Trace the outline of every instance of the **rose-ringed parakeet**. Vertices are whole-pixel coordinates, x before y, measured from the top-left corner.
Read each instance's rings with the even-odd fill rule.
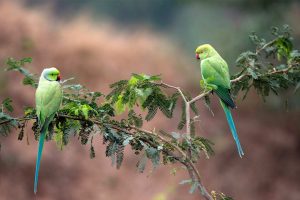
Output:
[[[228,66],[226,62],[210,44],[206,44],[199,46],[196,50],[196,58],[201,60],[201,70],[202,78],[206,87],[210,89],[217,94],[220,99],[221,105],[225,113],[229,126],[236,144],[239,155],[241,157],[244,155],[237,133],[233,119],[231,113],[230,108],[237,108],[230,94],[230,90],[231,88],[229,71]]]
[[[38,177],[42,152],[45,138],[48,128],[60,106],[62,99],[62,89],[60,83],[60,72],[55,68],[47,68],[43,70],[43,71],[40,77],[38,87],[36,91],[36,112],[38,120],[40,131],[40,135],[36,162],[36,166],[34,182],[34,193],[38,192],[37,191]]]

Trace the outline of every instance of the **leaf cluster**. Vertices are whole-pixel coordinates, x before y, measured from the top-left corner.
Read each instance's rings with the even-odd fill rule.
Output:
[[[246,98],[248,91],[253,87],[263,99],[272,92],[277,95],[281,91],[298,85],[300,81],[300,55],[299,51],[293,48],[293,39],[290,34],[291,29],[287,26],[285,26],[281,29],[274,27],[272,29],[273,40],[267,41],[263,38],[259,37],[256,33],[252,33],[250,36],[251,41],[256,45],[256,51],[247,51],[240,54],[236,61],[237,67],[241,67],[241,72],[234,76],[233,78],[244,77],[238,81],[233,82],[233,88],[232,93],[236,96],[240,91],[244,91],[244,95],[243,99]]]
[[[37,79],[35,75],[31,73],[26,69],[24,67],[25,65],[30,63],[32,62],[32,58],[28,57],[20,60],[16,60],[13,58],[8,58],[5,64],[5,67],[7,71],[17,71],[24,75],[23,82],[24,85],[28,85],[33,87],[36,88],[37,88]]]
[[[152,120],[159,109],[167,118],[172,118],[174,108],[175,108],[178,97],[178,93],[175,93],[169,96],[165,94],[159,86],[155,81],[161,80],[160,76],[156,75],[154,76],[150,76],[142,74],[133,74],[129,80],[122,80],[115,83],[110,86],[112,90],[106,97],[107,100],[114,105],[116,112],[119,114],[123,113],[127,109],[132,110],[136,106],[140,107],[144,110],[148,111],[145,117],[146,122]]]
[[[13,111],[12,100],[9,98],[7,98],[2,101],[0,111],[0,135],[4,136],[8,136],[11,130],[11,128],[17,127],[18,125],[18,121],[11,116],[7,113],[5,111],[11,112]],[[8,123],[5,123],[6,122]]]

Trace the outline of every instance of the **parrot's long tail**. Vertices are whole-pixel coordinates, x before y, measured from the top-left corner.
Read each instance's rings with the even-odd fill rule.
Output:
[[[42,130],[40,134],[40,136],[38,150],[36,162],[35,176],[34,181],[34,192],[36,195],[37,191],[38,179],[40,164],[44,142],[47,128],[46,130]]]
[[[244,153],[241,146],[237,133],[234,122],[232,117],[231,112],[227,105],[221,100],[220,101],[226,116],[231,132],[236,144],[238,151],[240,157],[243,158],[241,157],[245,154]]]

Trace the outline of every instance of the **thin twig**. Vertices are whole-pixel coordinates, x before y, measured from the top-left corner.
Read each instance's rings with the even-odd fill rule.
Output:
[[[66,79],[62,81],[61,80],[61,84],[63,84],[67,82],[75,79],[76,78],[72,77],[67,79]]]
[[[203,98],[211,93],[211,91],[206,91],[202,93],[195,97],[189,101],[190,104],[195,102]]]
[[[257,76],[259,77],[264,76],[268,76],[276,74],[286,73],[294,67],[293,65],[290,65],[286,68],[281,70],[277,70],[275,69],[272,71],[264,74],[258,75]],[[246,73],[244,74],[243,74],[236,78],[231,80],[231,83],[233,83],[241,81],[244,77],[248,76],[252,76],[250,74]]]
[[[8,123],[14,120],[19,121],[17,122],[25,121],[33,119],[36,119],[34,117],[28,118],[30,117],[25,117],[23,118],[13,118],[5,120],[0,122],[0,125]]]
[[[203,196],[208,200],[213,200],[212,196],[211,196],[202,183],[200,175],[197,169],[192,161],[189,156],[177,146],[170,142],[166,139],[160,135],[156,133],[146,130],[135,127],[130,127],[138,131],[152,135],[159,138],[162,141],[166,143],[171,146],[179,152],[186,162],[180,162],[186,166],[189,172],[191,178],[196,180],[199,185],[199,188]],[[194,175],[195,173],[196,177],[194,177],[193,173]]]
[[[244,77],[249,76],[251,75],[247,73],[246,73],[244,74],[243,74],[236,78],[231,80],[230,82],[232,83],[241,81]]]
[[[161,83],[157,85],[160,85],[164,87],[171,88],[172,88],[178,91],[182,97],[182,99],[185,101],[183,102],[187,102],[187,100],[185,96],[180,88],[180,87],[173,86],[168,84],[161,81]]]
[[[186,120],[186,134],[189,136],[191,134],[191,130],[190,121],[191,120],[190,115],[190,104],[189,102],[185,102],[185,106]]]
[[[192,150],[190,149],[187,150],[187,154],[182,151],[178,146],[174,145],[166,140],[162,137],[158,135],[154,134],[160,139],[165,142],[169,144],[179,152],[182,156],[186,158],[187,164],[186,162],[182,162],[187,168],[188,171],[192,180],[197,182],[198,183],[198,187],[203,197],[208,200],[213,200],[213,198],[210,194],[206,189],[202,183],[200,175],[197,169],[194,165],[191,159],[192,155]],[[212,91],[206,91],[201,94],[190,100],[187,100],[187,99],[179,87],[178,87],[161,82],[160,85],[164,87],[171,88],[177,90],[180,94],[185,104],[186,122],[186,133],[189,137],[191,134],[191,116],[190,109],[191,109],[190,105],[195,102],[201,99],[210,93]],[[154,133],[145,130],[141,130],[149,134],[153,134]]]
[[[260,48],[256,50],[255,54],[257,55],[263,50],[274,43],[274,41],[275,43],[277,39],[275,39],[267,43]]]

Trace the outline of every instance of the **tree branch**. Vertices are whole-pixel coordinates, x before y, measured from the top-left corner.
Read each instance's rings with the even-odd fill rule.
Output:
[[[267,73],[259,75],[256,76],[260,77],[265,76],[270,76],[275,74],[279,74],[286,73],[294,67],[293,65],[289,65],[287,68],[280,70],[273,69],[273,70]],[[236,78],[231,80],[231,83],[239,82],[240,81],[247,76],[252,76],[248,73],[244,73],[246,74],[243,74]]]
[[[35,118],[24,117],[22,118],[13,118],[5,120],[0,122],[0,125],[6,124],[14,120],[19,121],[17,122],[24,121],[35,119]]]
[[[277,39],[275,39],[263,45],[261,48],[257,49],[256,50],[255,54],[257,55],[263,50],[274,43],[274,41],[275,43]]]
[[[173,153],[166,150],[164,150],[164,152],[173,157],[181,163],[186,166],[192,180],[197,182],[198,183],[198,187],[201,192],[202,195],[208,200],[213,200],[213,199],[202,183],[200,175],[197,169],[190,158],[189,157],[180,147],[170,142],[169,140],[158,134],[153,131],[149,131],[144,129],[138,128],[134,126],[128,126],[126,128],[140,132],[144,133],[144,134],[153,136],[159,139],[160,141],[169,145],[173,148],[179,153],[180,157],[175,156]],[[68,119],[74,120],[91,122],[98,125],[103,127],[103,126],[107,127],[107,126],[116,130],[124,132],[127,134],[132,135],[136,135],[132,132],[116,125],[111,124],[99,121],[95,119],[89,118],[90,119],[85,119],[80,117],[68,115],[60,114],[58,114],[58,117],[62,117]],[[8,123],[13,120],[22,121],[36,119],[36,117],[30,117],[32,118],[24,117],[22,118],[16,118],[0,122],[0,126],[1,125],[5,123]],[[150,145],[156,148],[156,146],[149,141],[144,141],[146,142]]]
[[[213,200],[213,198],[202,183],[200,175],[197,169],[191,159],[192,156],[191,149],[187,149],[187,154],[182,151],[178,146],[174,145],[162,137],[157,134],[154,135],[164,142],[168,143],[170,145],[174,148],[185,158],[186,162],[181,162],[182,164],[186,166],[187,169],[192,180],[198,184],[197,187],[201,193],[203,197],[207,200]],[[177,90],[180,94],[185,104],[186,122],[186,133],[189,137],[191,134],[191,122],[190,105],[195,102],[199,100],[209,94],[212,91],[206,91],[201,94],[190,100],[187,100],[187,99],[179,87],[173,86],[162,82],[158,85],[160,85],[167,88],[171,88]],[[155,133],[147,131],[145,130],[140,130],[142,131],[149,134],[153,134]]]
[[[196,167],[191,159],[191,152],[189,149],[186,154],[179,146],[175,145],[162,136],[158,134],[153,131],[146,130],[132,126],[128,126],[129,131],[123,128],[113,124],[102,122],[92,118],[86,119],[79,117],[61,114],[59,114],[58,117],[63,117],[69,119],[83,121],[88,121],[103,127],[109,127],[119,131],[125,132],[127,134],[135,136],[134,133],[129,130],[133,130],[144,133],[144,134],[153,136],[159,139],[160,141],[169,145],[173,148],[179,153],[179,157],[172,152],[163,149],[163,151],[181,163],[187,168],[189,175],[194,182],[198,183],[197,187],[201,193],[203,197],[207,200],[213,200],[213,198],[202,183],[201,177]],[[191,134],[190,124],[191,122],[190,109],[190,105],[195,102],[203,98],[211,93],[211,91],[205,91],[192,99],[187,101],[187,99],[182,91],[179,87],[173,86],[162,82],[159,84],[163,87],[174,89],[178,91],[182,98],[185,104],[186,120],[186,134],[189,135]],[[24,117],[22,118],[14,118],[5,120],[0,122],[0,126],[1,125],[11,122],[13,120],[20,122],[29,120],[36,119],[36,117]],[[260,76],[266,76],[282,73],[286,73],[294,67],[290,64],[289,67],[285,69],[279,70],[274,70],[265,74],[259,75]],[[247,76],[250,76],[250,74],[245,73],[236,78],[231,80],[232,83],[240,81]],[[156,144],[151,143],[151,141],[144,141],[155,148]]]
[[[162,80],[161,83],[157,84],[159,85],[167,88],[172,88],[178,91],[182,97],[182,99],[185,101],[183,102],[187,102],[187,100],[185,96],[180,88],[180,87],[173,86],[163,82]]]
[[[211,89],[210,91],[206,91],[193,98],[193,99],[189,101],[190,104],[195,102],[203,98],[211,93]]]

